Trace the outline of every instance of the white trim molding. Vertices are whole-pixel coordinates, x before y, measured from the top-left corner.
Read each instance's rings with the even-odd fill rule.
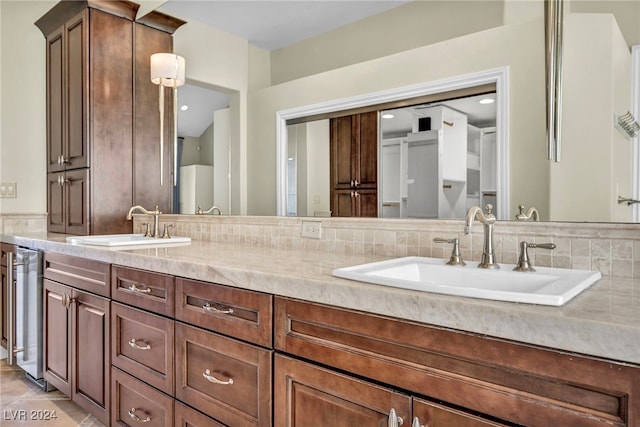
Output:
[[[636,120],[640,117],[640,45],[634,45],[632,48],[632,80],[631,84],[632,96],[632,113]],[[640,200],[640,137],[636,136],[632,141],[632,156],[633,160],[632,177],[632,194],[631,199]],[[633,204],[632,221],[636,223],[640,222],[640,204]]]
[[[403,87],[321,103],[284,110],[276,112],[277,186],[277,216],[286,216],[286,176],[287,154],[287,121],[315,115],[323,114],[397,101],[487,84],[496,84],[496,123],[497,145],[497,205],[494,212],[501,219],[508,219],[509,213],[509,67],[503,67],[495,69]]]

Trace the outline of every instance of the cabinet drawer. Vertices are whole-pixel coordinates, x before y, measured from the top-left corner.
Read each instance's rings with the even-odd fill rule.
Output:
[[[113,302],[112,307],[112,364],[168,394],[173,394],[174,382],[174,321],[166,318],[135,309]]]
[[[112,299],[173,318],[174,310],[175,280],[173,276],[156,273],[119,266],[112,266]]]
[[[177,322],[175,328],[176,338],[176,397],[226,425],[239,426],[269,426],[271,422],[271,383],[272,367],[271,363],[272,351],[264,349]]]
[[[632,402],[639,400],[640,368],[524,345],[508,341],[369,314],[283,298],[275,298],[275,348],[279,350],[356,374],[424,396],[517,424],[545,427],[551,425],[576,426],[622,426],[640,423],[640,412]]]
[[[174,419],[174,402],[172,398],[114,367],[112,367],[112,400],[111,415],[112,425],[125,426],[136,426],[143,425],[147,426],[172,427]]]
[[[176,319],[227,335],[266,347],[272,348],[272,295],[209,283],[177,278],[176,283]]]
[[[178,401],[175,401],[175,420],[174,427],[225,427],[224,425],[219,423],[205,415]]]
[[[45,251],[43,273],[44,277],[62,283],[105,297],[110,297],[111,293],[110,288],[110,264],[88,259],[48,252]]]

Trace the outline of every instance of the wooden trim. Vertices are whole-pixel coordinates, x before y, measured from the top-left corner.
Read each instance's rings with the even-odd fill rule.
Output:
[[[60,1],[44,15],[34,23],[41,31],[45,37],[46,37],[59,28],[76,14],[87,8],[93,8],[133,21],[139,8],[139,4],[125,0],[88,0],[84,1]]]
[[[187,22],[155,10],[154,10],[136,20],[136,24],[137,23],[171,34],[173,34],[178,28]]]

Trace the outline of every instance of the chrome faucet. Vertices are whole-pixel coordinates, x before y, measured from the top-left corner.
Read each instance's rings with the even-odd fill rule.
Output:
[[[525,206],[523,205],[518,205],[519,213],[515,215],[517,221],[526,221],[532,219],[535,221],[539,221],[539,213],[535,207],[531,207],[525,212]]]
[[[478,268],[491,268],[496,269],[500,266],[496,263],[493,245],[493,231],[496,218],[492,211],[494,207],[490,204],[485,205],[486,215],[480,207],[475,206],[470,208],[467,214],[464,232],[467,236],[471,234],[473,224],[476,219],[483,224],[484,236],[483,251],[481,261],[478,266]]]
[[[126,217],[127,220],[132,220],[133,213],[138,212],[148,215],[153,215],[153,231],[150,236],[156,238],[161,238],[159,231],[159,215],[162,214],[157,205],[155,206],[155,210],[151,211],[146,210],[145,208],[139,205],[136,205],[131,207]]]
[[[195,213],[197,215],[199,215],[211,213],[215,212],[217,209],[218,215],[222,215],[222,212],[220,208],[214,205],[209,209],[205,211],[199,206],[198,207]]]

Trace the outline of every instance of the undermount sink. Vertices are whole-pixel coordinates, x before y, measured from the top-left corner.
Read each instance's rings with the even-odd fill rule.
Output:
[[[515,265],[501,264],[501,269],[479,269],[476,262],[469,262],[463,267],[446,266],[446,261],[442,259],[421,257],[404,257],[395,259],[342,268],[333,271],[334,276],[375,284],[427,292],[494,300],[561,306],[589,287],[601,278],[601,273],[592,271],[539,267],[533,272],[518,272],[512,270]]]
[[[67,242],[71,244],[113,247],[132,246],[160,246],[171,245],[179,243],[191,243],[191,237],[181,237],[173,236],[169,238],[160,238],[146,237],[142,234],[113,234],[111,235],[101,235],[81,236],[67,237]]]

